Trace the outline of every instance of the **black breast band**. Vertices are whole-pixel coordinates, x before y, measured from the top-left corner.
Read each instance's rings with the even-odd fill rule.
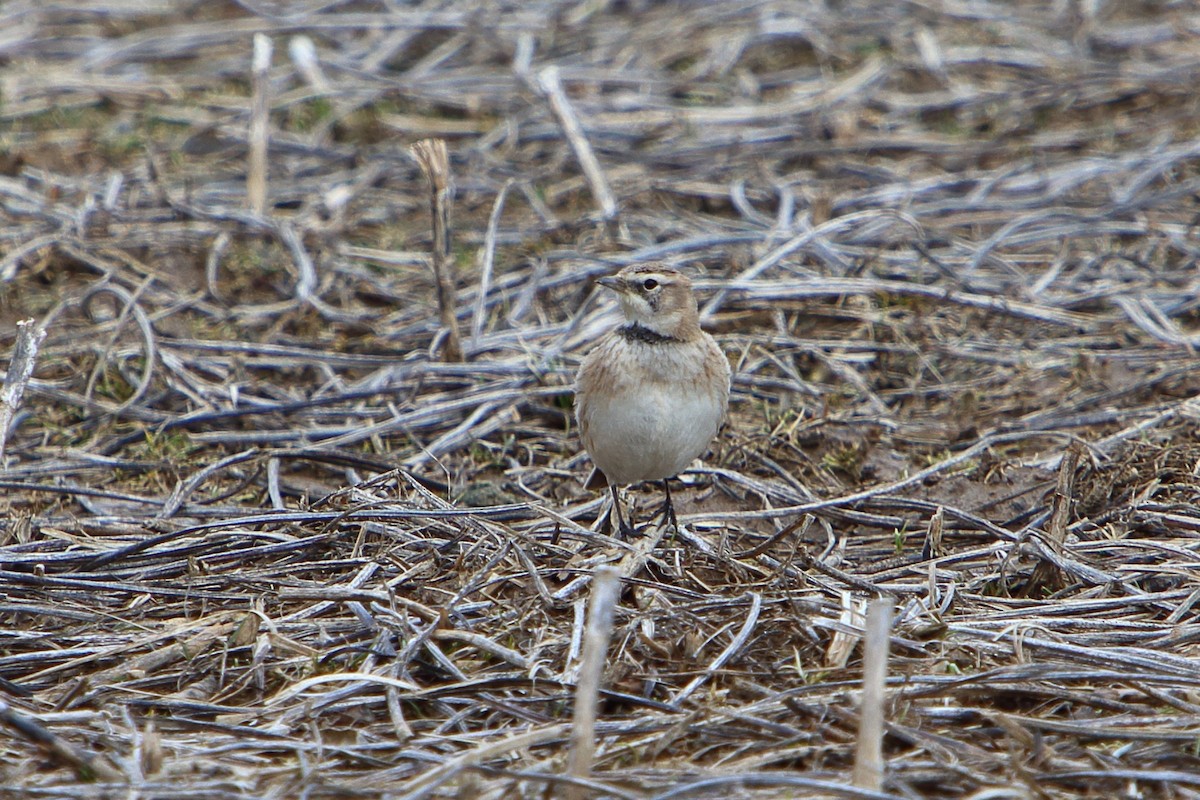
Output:
[[[653,345],[673,343],[681,341],[675,337],[659,333],[636,323],[631,323],[620,328],[619,332],[627,341],[644,343]]]

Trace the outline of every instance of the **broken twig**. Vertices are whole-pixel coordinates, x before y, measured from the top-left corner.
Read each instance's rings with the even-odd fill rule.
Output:
[[[443,331],[447,337],[442,350],[443,359],[447,361],[463,361],[463,354],[456,313],[456,283],[450,249],[450,227],[451,193],[448,156],[444,139],[421,140],[412,146],[411,152],[430,184],[433,238],[432,258],[437,288],[437,297]]]
[[[0,396],[0,468],[2,468],[8,433],[13,420],[33,371],[39,346],[47,333],[31,319],[17,322],[17,335],[12,356]]]

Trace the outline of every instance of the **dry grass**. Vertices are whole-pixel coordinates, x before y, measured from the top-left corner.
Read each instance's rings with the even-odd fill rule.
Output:
[[[8,446],[0,556],[0,783],[5,797],[561,797],[572,784],[598,797],[1105,798],[1200,797],[1200,720],[1197,369],[1200,16],[1189,2],[1001,2],[308,4],[14,3],[0,8],[0,330],[10,351],[18,320],[34,316],[48,332]],[[591,297],[593,277],[650,258],[695,271],[707,322],[736,365],[732,421],[679,493],[684,529],[620,543],[595,529],[604,498],[582,489],[588,466],[570,427],[570,377],[589,341],[613,323],[612,307]],[[567,778],[568,745],[592,572],[608,564],[624,575],[602,685],[591,779]],[[883,793],[853,788],[864,602],[882,594],[896,598],[886,696]],[[430,261],[429,192],[408,147],[423,138],[447,138],[456,188],[452,245],[464,363],[439,362],[443,336]],[[274,38],[266,215],[246,212],[251,37]],[[645,520],[656,494],[635,490]]]

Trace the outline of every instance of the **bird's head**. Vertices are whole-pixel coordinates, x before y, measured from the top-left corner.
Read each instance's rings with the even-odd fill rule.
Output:
[[[689,279],[679,271],[663,265],[631,265],[612,276],[600,278],[597,283],[618,293],[623,313],[629,322],[664,336],[685,340],[694,337],[699,331],[697,303]]]

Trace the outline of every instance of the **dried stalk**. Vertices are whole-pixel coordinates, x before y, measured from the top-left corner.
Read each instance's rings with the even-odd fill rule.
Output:
[[[596,750],[595,733],[600,686],[621,582],[620,570],[605,566],[594,571],[590,606],[584,636],[581,662],[576,683],[575,702],[567,774],[578,779],[590,776]],[[586,789],[573,784],[566,792],[567,800],[581,800],[589,794]]]
[[[317,92],[325,92],[329,90],[329,83],[321,67],[314,43],[311,37],[304,35],[298,35],[290,39],[288,49],[289,55],[297,71],[309,85]]]
[[[39,347],[46,335],[46,331],[35,323],[33,318],[17,322],[17,333],[13,351],[0,395],[0,469],[3,469],[8,433],[34,370]]]
[[[1072,442],[1067,448],[1058,467],[1056,486],[1051,505],[1051,515],[1046,528],[1046,538],[1048,547],[1052,550],[1060,550],[1066,538],[1068,521],[1075,498],[1074,489],[1079,462],[1084,452],[1083,446],[1077,442]],[[1034,570],[1023,592],[1027,595],[1041,590],[1057,573],[1061,579],[1061,572],[1051,560],[1041,560]]]
[[[12,709],[5,700],[0,699],[0,722],[7,726],[27,740],[43,748],[50,757],[70,766],[80,781],[92,781],[115,782],[124,780],[125,776],[102,756],[88,752],[71,744],[48,729],[36,720]]]
[[[442,330],[447,338],[441,351],[444,361],[463,361],[464,357],[457,318],[456,276],[451,251],[451,187],[448,156],[445,141],[440,139],[418,141],[410,149],[430,185],[433,241],[432,258]]]
[[[859,724],[852,783],[857,787],[874,791],[881,791],[885,774],[882,746],[885,724],[885,709],[889,643],[893,600],[887,597],[871,599],[868,605],[863,638],[863,674]]]
[[[510,178],[498,193],[489,217],[482,257],[482,262],[478,295],[472,316],[471,331],[471,346],[477,348],[487,315],[486,306],[492,281],[499,223],[506,196],[513,183]]]
[[[538,73],[537,86],[548,101],[557,120],[582,169],[595,200],[599,206],[602,219],[606,221],[614,218],[618,210],[617,203],[602,169],[586,137],[576,114],[563,88],[557,67],[549,66]]]
[[[268,150],[270,98],[269,74],[272,52],[272,43],[269,37],[257,32],[253,39],[253,52],[251,73],[252,95],[250,119],[247,182],[247,202],[250,213],[261,217],[266,211],[268,172],[267,154]]]
[[[761,594],[750,592],[750,608],[740,630],[730,643],[699,676],[695,678],[669,702],[672,707],[678,708],[705,683],[729,663],[746,644],[751,637],[759,620],[762,606]]]
[[[557,724],[514,733],[497,740],[481,744],[405,782],[403,797],[413,800],[420,800],[427,797],[439,787],[473,766],[523,749],[552,741],[561,737],[566,733],[567,725]]]

